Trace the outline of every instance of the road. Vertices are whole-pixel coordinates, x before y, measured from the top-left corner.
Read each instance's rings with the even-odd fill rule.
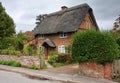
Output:
[[[61,83],[63,82],[59,82],[47,80],[42,80],[38,79],[40,80],[36,79],[31,79],[29,78],[24,75],[16,73],[5,71],[0,70],[0,83]]]

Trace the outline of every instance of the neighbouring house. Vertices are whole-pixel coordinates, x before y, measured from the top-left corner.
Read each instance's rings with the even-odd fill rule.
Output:
[[[40,26],[36,26],[33,31],[33,34],[35,38],[34,41],[36,41],[38,46],[43,46],[44,48],[45,57],[48,58],[50,54],[50,52],[55,51],[57,51],[59,53],[64,53],[68,52],[66,50],[66,46],[67,48],[70,44],[72,39],[72,35],[76,32],[80,30],[85,30],[91,28],[95,28],[93,29],[99,30],[98,26],[96,22],[95,17],[94,17],[92,8],[87,4],[83,4],[69,8],[65,7],[67,6],[62,6],[60,11],[54,13],[48,14],[46,18],[38,25]]]
[[[33,35],[32,31],[26,31],[25,34],[31,38],[24,43],[24,48],[23,46],[24,50],[28,45],[35,46],[37,45],[37,41],[36,41],[34,36]]]
[[[32,31],[27,31],[23,33],[26,33],[24,34],[30,37],[31,40],[34,36],[32,35]]]

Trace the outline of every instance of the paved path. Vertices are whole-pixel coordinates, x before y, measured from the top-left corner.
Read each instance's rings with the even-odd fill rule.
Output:
[[[72,75],[64,74],[60,74],[46,71],[40,70],[33,70],[24,68],[16,67],[12,67],[8,66],[0,65],[0,69],[3,70],[5,70],[19,73],[24,74],[30,76],[32,76],[36,78],[40,78],[44,79],[55,80],[60,81],[64,83],[118,83],[116,82],[115,82],[108,80],[103,79],[93,78],[81,76]]]
[[[72,64],[64,66],[53,68],[43,69],[46,71],[58,73],[67,74],[74,75],[79,73],[79,67],[77,63],[76,64]]]

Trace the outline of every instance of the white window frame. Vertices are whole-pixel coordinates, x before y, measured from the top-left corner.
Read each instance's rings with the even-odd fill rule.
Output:
[[[60,33],[59,36],[61,38],[67,38],[67,33]]]
[[[65,53],[66,52],[66,48],[65,45],[60,45],[62,46],[58,46],[58,53]]]
[[[39,34],[38,37],[38,39],[44,39],[44,34]]]

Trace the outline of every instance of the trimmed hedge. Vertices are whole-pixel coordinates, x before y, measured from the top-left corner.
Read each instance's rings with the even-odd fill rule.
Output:
[[[73,38],[72,47],[72,59],[75,61],[82,62],[86,62],[88,61],[101,63],[112,62],[113,60],[118,58],[119,57],[120,57],[118,53],[119,53],[118,46],[115,40],[110,33],[106,32],[101,32],[93,30],[87,30],[85,31],[80,32],[82,31],[80,31],[76,32],[76,33]]]

